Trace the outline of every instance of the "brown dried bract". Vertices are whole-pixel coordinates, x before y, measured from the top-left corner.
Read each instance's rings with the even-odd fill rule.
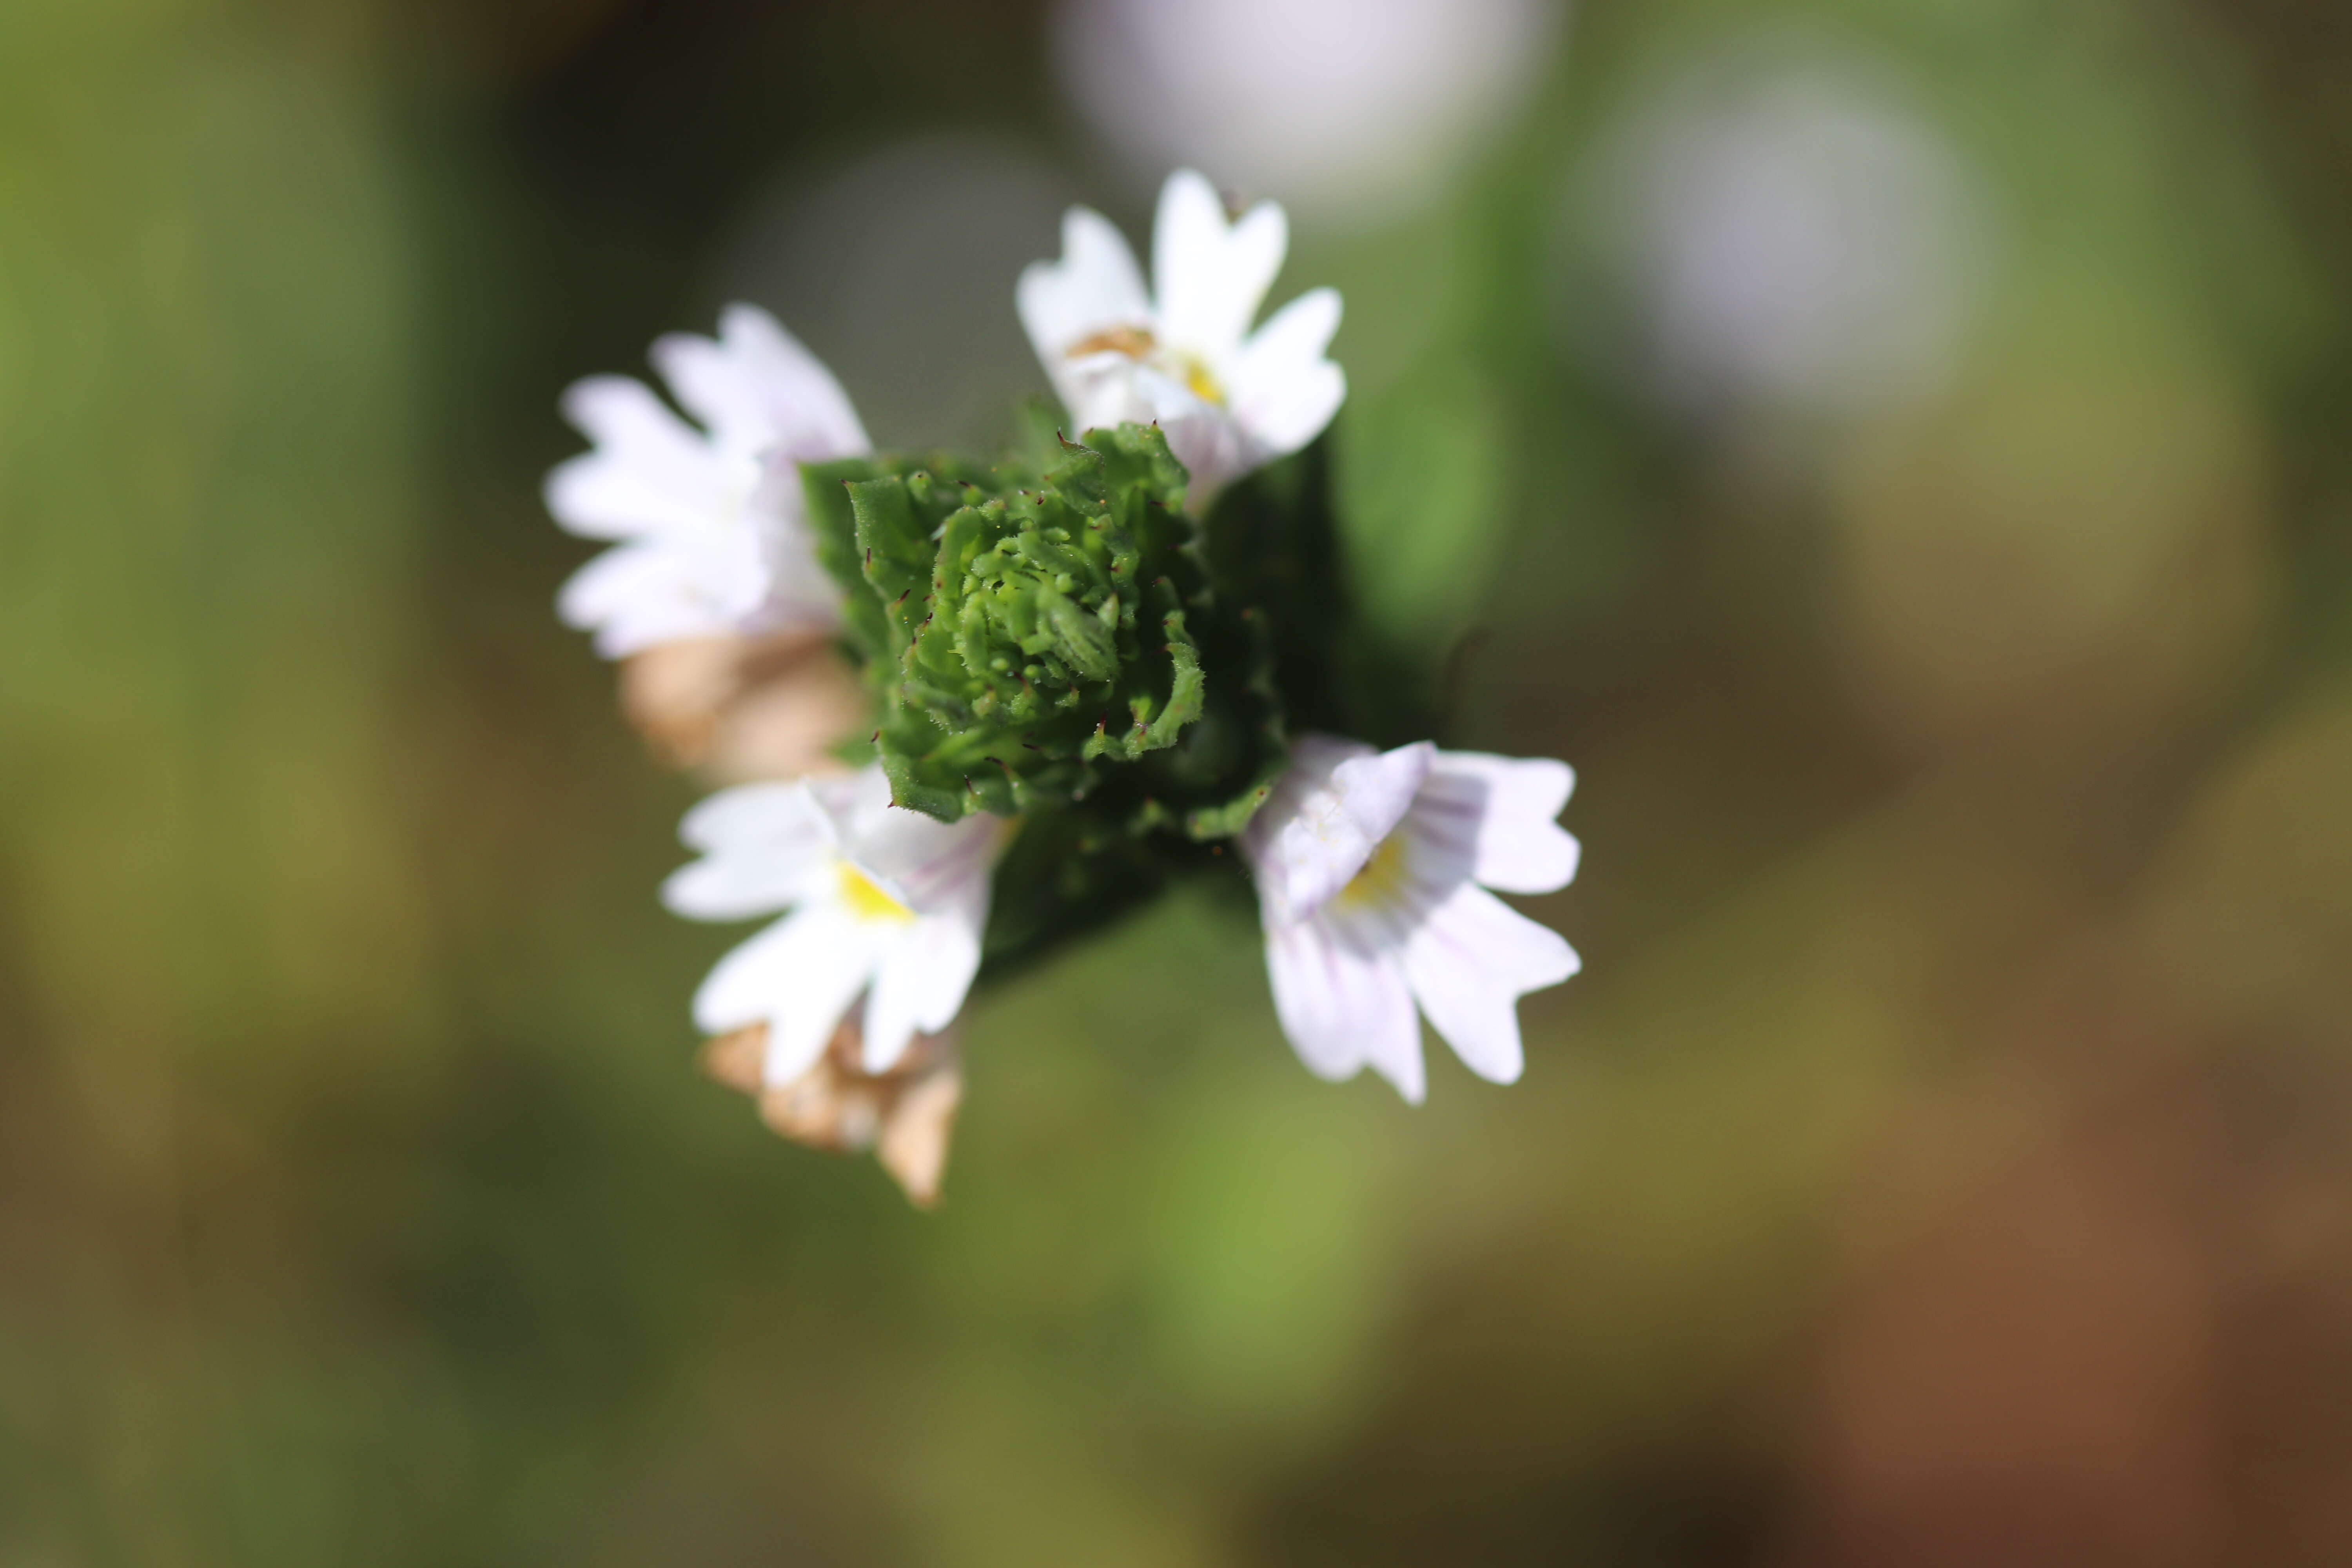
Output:
[[[858,731],[867,707],[855,673],[828,636],[793,632],[768,637],[693,639],[659,645],[632,656],[621,665],[621,703],[625,715],[666,763],[697,769],[719,783],[796,777],[841,770],[831,748]]]
[[[917,1206],[929,1209],[937,1203],[961,1089],[960,1054],[953,1035],[916,1036],[899,1063],[885,1074],[869,1073],[861,1066],[862,1035],[855,1012],[837,1029],[825,1052],[805,1074],[784,1085],[767,1085],[762,1075],[768,1032],[766,1025],[754,1026],[709,1040],[701,1058],[706,1071],[719,1082],[754,1096],[762,1118],[774,1131],[814,1147],[838,1152],[872,1151]]]

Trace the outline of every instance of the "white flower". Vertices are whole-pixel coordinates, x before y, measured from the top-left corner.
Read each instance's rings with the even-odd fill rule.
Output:
[[[1748,415],[1762,407],[1835,416],[1875,416],[1939,393],[1959,367],[2001,247],[1996,205],[1957,142],[1873,77],[1845,62],[1741,50],[1695,68],[1601,142],[1600,209],[1587,226],[1612,240],[1612,263],[1643,306],[1645,356],[1663,393],[1696,414]]]
[[[870,1073],[896,1065],[916,1033],[937,1034],[953,1019],[978,969],[993,863],[1010,831],[1007,822],[980,814],[950,826],[889,804],[889,786],[877,765],[846,777],[740,786],[712,796],[687,815],[680,836],[706,856],[668,879],[663,899],[673,911],[696,919],[730,921],[787,910],[792,913],[728,953],[709,975],[693,1002],[698,1026],[714,1036],[764,1024],[769,1030],[763,1076],[770,1086],[791,1084],[815,1063],[863,992],[863,1063]]]
[[[1253,187],[1288,198],[1329,221],[1382,225],[1439,195],[1464,163],[1514,115],[1551,61],[1566,6],[1555,0],[1061,0],[1053,12],[1055,63],[1065,90],[1114,150],[1148,169],[1194,158]]]
[[[545,486],[546,505],[564,529],[584,537],[620,542],[576,573],[562,592],[559,611],[569,625],[595,632],[598,650],[611,658],[683,638],[833,626],[838,619],[838,592],[816,563],[803,514],[797,464],[865,453],[870,445],[853,408],[829,372],[763,310],[737,303],[723,311],[718,340],[676,333],[658,340],[650,355],[676,399],[703,427],[688,425],[642,381],[612,375],[583,379],[565,393],[563,412],[594,447],[554,468]]]
[[[1391,1080],[1411,1103],[1423,1099],[1424,1080],[1416,1006],[1472,1070],[1495,1082],[1515,1082],[1524,1065],[1515,1005],[1519,994],[1565,981],[1580,967],[1577,954],[1559,935],[1511,910],[1486,889],[1535,894],[1561,889],[1575,876],[1579,844],[1554,822],[1573,787],[1567,763],[1442,751],[1424,742],[1382,753],[1358,742],[1310,735],[1297,742],[1292,764],[1244,837],[1256,876],[1276,1005],[1285,1031],[1309,1068],[1328,1079],[1345,1079],[1368,1064]]]
[[[1220,198],[1206,178],[1187,169],[1171,175],[1162,190],[1154,238],[1154,292],[1148,295],[1132,251],[1109,220],[1088,208],[1072,208],[1065,218],[1063,259],[1032,264],[1020,279],[1017,299],[1023,324],[1079,430],[1125,422],[1159,423],[1191,474],[1196,508],[1234,478],[1306,446],[1324,429],[1345,397],[1345,376],[1324,354],[1341,318],[1340,296],[1329,288],[1317,289],[1285,306],[1253,333],[1251,324],[1285,258],[1287,220],[1279,205],[1265,201],[1229,226]]]

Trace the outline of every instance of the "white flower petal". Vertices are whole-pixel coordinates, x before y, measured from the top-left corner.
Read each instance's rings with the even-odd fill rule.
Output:
[[[710,338],[689,332],[672,332],[660,337],[653,344],[648,356],[679,405],[702,426],[718,447],[738,455],[758,450],[765,425],[760,397],[729,347]]]
[[[721,596],[731,590],[722,553],[667,535],[643,542],[615,545],[588,562],[567,581],[558,597],[558,614],[567,626],[594,632],[597,652],[609,658],[622,658],[662,642],[729,634],[736,628],[732,606]]]
[[[1311,912],[1347,885],[1403,817],[1429,769],[1436,749],[1424,742],[1375,755],[1367,747],[1321,737],[1303,737],[1294,748],[1293,765],[1252,824],[1244,847],[1253,862],[1265,917],[1271,924],[1286,924]]]
[[[1130,405],[1125,413],[1113,410],[1108,403],[1089,426],[1129,420],[1157,425],[1188,476],[1188,507],[1196,515],[1204,515],[1214,497],[1224,486],[1246,472],[1259,460],[1250,438],[1224,406],[1211,402],[1154,363],[1122,361],[1118,391]]]
[[[1068,434],[1075,437],[1086,431],[1127,423],[1151,424],[1163,418],[1159,401],[1164,394],[1149,367],[1120,353],[1106,352],[1067,361],[1055,384],[1071,418]]]
[[[688,847],[709,853],[762,852],[774,844],[829,843],[829,826],[819,805],[811,781],[752,783],[722,790],[697,804],[681,820],[680,837]]]
[[[1424,1093],[1416,1014],[1403,978],[1396,963],[1339,939],[1325,923],[1312,918],[1283,927],[1269,927],[1266,936],[1268,971],[1278,1016],[1286,1037],[1309,1069],[1329,1080],[1347,1079],[1369,1062],[1388,1077],[1408,1101],[1420,1104]]]
[[[837,858],[830,825],[803,784],[768,783],[739,786],[709,797],[689,812],[681,826],[681,837],[707,857],[673,873],[664,885],[662,901],[674,912],[693,919],[728,921],[771,912],[799,900],[810,889],[825,890],[815,879],[833,869]]]
[[[756,456],[775,447],[792,453],[796,460],[816,460],[863,452],[870,446],[850,403],[833,374],[769,313],[759,307],[738,303],[722,311],[719,341],[684,333],[665,336],[654,345],[652,358],[681,404],[709,428],[719,446],[732,454]]]
[[[1245,434],[1223,410],[1198,405],[1175,415],[1161,415],[1157,421],[1168,440],[1171,451],[1191,477],[1187,490],[1187,508],[1196,516],[1205,514],[1221,490],[1255,467],[1259,458]]]
[[[863,1045],[865,1068],[870,1072],[884,1072],[896,1065],[916,1031],[937,1033],[950,1025],[962,1004],[979,967],[982,949],[980,925],[958,914],[925,918],[904,929],[883,955],[873,981],[866,1012]]]
[[[870,452],[871,441],[849,399],[835,374],[770,313],[753,305],[738,303],[728,306],[721,315],[721,342],[736,352],[748,377],[759,390],[772,432],[768,440],[802,455],[802,460],[823,460]]]
[[[1345,400],[1346,384],[1342,369],[1325,356],[1341,319],[1341,301],[1336,289],[1317,289],[1285,306],[1240,348],[1226,376],[1227,405],[1259,450],[1261,461],[1299,450],[1319,436]]]
[[[1483,885],[1514,893],[1548,893],[1570,884],[1579,867],[1580,846],[1555,820],[1571,795],[1575,774],[1567,763],[1550,759],[1516,759],[1481,753],[1440,752],[1414,806],[1414,816],[1452,841],[1468,840],[1474,859],[1472,874]]]
[[[817,565],[804,521],[797,463],[866,450],[865,432],[832,375],[765,311],[739,304],[723,313],[718,340],[677,333],[656,342],[652,356],[681,404],[709,428],[691,426],[641,382],[616,376],[589,377],[566,392],[564,412],[592,440],[593,448],[558,466],[547,478],[546,502],[562,525],[590,537],[674,542],[688,554],[609,559],[574,583],[563,604],[567,619],[599,632],[599,647],[610,657],[689,637],[829,628],[838,624],[839,593]]]
[[[693,1001],[696,1024],[707,1034],[717,1035],[764,1022],[770,1030],[765,1072],[770,1084],[791,1081],[815,1063],[856,995],[870,979],[879,955],[877,935],[869,924],[854,920],[836,905],[818,902],[795,911],[728,953],[705,980]]]
[[[806,787],[822,809],[837,839],[844,847],[856,844],[876,826],[888,820],[885,814],[890,809],[891,784],[878,764],[871,764],[852,773],[806,780]]]
[[[1060,396],[1083,425],[1083,384],[1068,352],[1075,345],[1113,329],[1147,327],[1150,320],[1150,301],[1132,251],[1116,227],[1100,214],[1086,207],[1072,207],[1064,219],[1064,257],[1057,262],[1035,262],[1024,270],[1016,288],[1016,306],[1033,345]]]
[[[1277,204],[1261,203],[1229,228],[1221,198],[1211,182],[1194,170],[1180,170],[1164,184],[1155,223],[1153,268],[1155,318],[1160,337],[1171,345],[1201,356],[1218,370],[1239,348],[1282,263],[1287,246],[1286,218]]]
[[[950,826],[909,809],[886,805],[882,809],[863,814],[854,833],[855,857],[859,864],[902,893],[910,907],[926,915],[966,911],[976,888],[984,911],[989,875],[1008,827],[1003,820],[980,813]]]
[[[840,624],[843,593],[819,563],[814,535],[806,521],[801,462],[821,460],[817,456],[802,457],[779,447],[762,459],[760,481],[750,500],[755,548],[765,572],[766,595],[751,617],[761,630],[805,629],[831,630]]]
[[[548,477],[543,497],[551,512],[566,530],[590,538],[620,539],[660,530],[709,528],[724,520],[730,495],[730,472],[700,437],[640,382],[619,376],[594,376],[572,384],[562,399],[564,416],[594,443],[594,449],[560,464]]]
[[[1523,1068],[1523,1055],[1515,1004],[1519,994],[1562,982],[1576,973],[1580,964],[1571,947],[1555,932],[1513,910],[1486,890],[1467,882],[1458,885],[1423,917],[1404,942],[1403,967],[1413,994],[1433,1026],[1474,1072],[1498,1084],[1516,1081]]]

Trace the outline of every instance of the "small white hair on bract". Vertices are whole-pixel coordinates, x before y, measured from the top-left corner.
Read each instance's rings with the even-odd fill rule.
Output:
[[[1054,16],[1055,60],[1065,89],[1092,127],[1140,174],[1188,163],[1231,185],[1283,200],[1310,220],[1339,226],[1370,226],[1405,215],[1424,203],[1523,101],[1541,73],[1567,16],[1562,0],[1062,0]]]

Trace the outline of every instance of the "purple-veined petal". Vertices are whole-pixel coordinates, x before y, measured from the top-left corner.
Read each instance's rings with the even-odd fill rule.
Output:
[[[1410,993],[1394,959],[1343,941],[1323,922],[1313,918],[1266,931],[1266,956],[1277,1014],[1287,1038],[1308,1068],[1326,1079],[1342,1079],[1370,1064],[1391,1079],[1408,1101],[1420,1104],[1424,1093],[1419,1042],[1419,1026]]]
[[[1574,773],[1567,763],[1551,759],[1516,759],[1481,753],[1440,752],[1413,809],[1417,819],[1454,839],[1468,838],[1475,859],[1473,876],[1483,885],[1516,894],[1557,891],[1573,879],[1580,858],[1579,842],[1555,822],[1573,789]]]
[[[1287,777],[1253,822],[1244,846],[1254,863],[1264,916],[1271,924],[1286,924],[1313,911],[1349,883],[1406,814],[1436,753],[1430,742],[1418,742],[1383,753],[1352,755],[1336,762],[1321,783],[1286,788]],[[1332,742],[1303,740],[1295,751],[1294,765],[1303,780],[1312,780],[1332,756]]]
[[[1523,1068],[1523,1055],[1515,1004],[1520,994],[1565,981],[1580,967],[1575,952],[1555,932],[1510,909],[1490,893],[1466,881],[1458,885],[1425,913],[1403,943],[1403,968],[1413,994],[1433,1027],[1474,1072],[1499,1084],[1516,1081]]]

